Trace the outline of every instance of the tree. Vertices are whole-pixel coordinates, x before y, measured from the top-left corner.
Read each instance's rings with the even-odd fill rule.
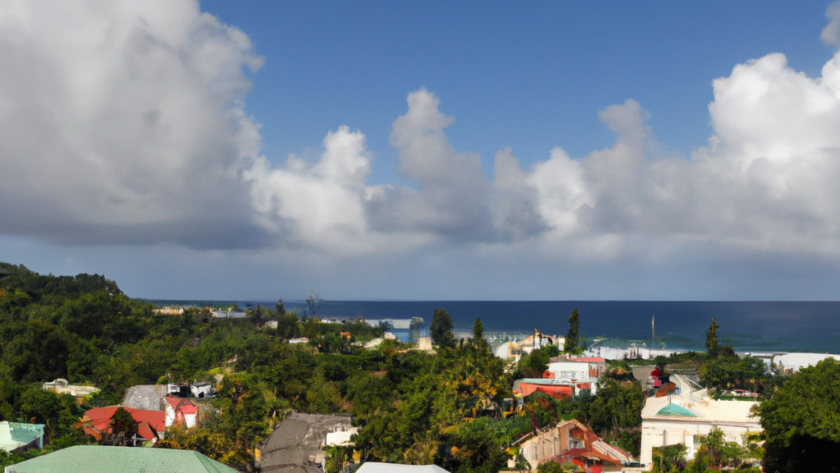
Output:
[[[559,349],[553,345],[546,345],[528,354],[521,357],[513,373],[513,379],[528,378],[540,378],[547,369],[551,358],[560,355]]]
[[[698,373],[705,386],[721,390],[739,388],[752,390],[757,392],[762,390],[764,378],[765,366],[763,361],[755,357],[747,356],[741,358],[734,354],[728,355],[721,352],[718,357],[706,361],[700,368]]]
[[[433,343],[439,347],[455,347],[455,340],[452,332],[453,328],[453,321],[445,309],[434,309],[432,322],[430,328],[430,333]]]
[[[576,465],[572,463],[573,464],[561,464],[556,461],[547,461],[539,465],[536,471],[539,473],[567,473],[572,472],[576,470]]]
[[[275,311],[278,316],[282,316],[286,313],[284,307],[283,299],[281,298],[280,298],[277,303],[275,307]]]
[[[565,339],[564,351],[570,352],[576,350],[579,344],[579,314],[576,308],[569,317],[570,328]]]
[[[474,323],[473,330],[473,340],[478,341],[484,339],[484,334],[483,325],[480,318],[477,318]]]
[[[705,346],[706,346],[709,358],[714,358],[718,355],[719,351],[718,340],[716,331],[721,326],[716,323],[716,318],[713,317],[709,330],[706,333],[706,341]]]
[[[447,470],[457,473],[497,473],[506,465],[510,456],[505,450],[500,437],[495,430],[496,422],[488,417],[480,417],[472,421],[459,424],[448,436],[447,449],[451,455],[444,459],[443,463]]]
[[[686,446],[680,443],[659,447],[653,447],[653,464],[652,473],[659,473],[671,471],[676,471],[677,468],[682,469],[686,466],[685,453],[686,455]]]
[[[598,391],[589,408],[590,425],[597,434],[602,436],[611,430],[632,429],[641,426],[641,412],[646,400],[639,384],[635,382],[628,387],[615,380],[602,377]]]
[[[43,389],[39,386],[33,384],[20,395],[20,415],[26,420],[45,424],[48,443],[75,430],[74,425],[83,412],[72,396],[67,395],[61,396],[52,391]]]
[[[314,378],[311,386],[305,396],[309,413],[315,413],[328,414],[340,411],[342,403],[342,397],[340,392],[335,383],[327,380],[320,374]]]
[[[813,367],[803,368],[786,383],[768,400],[754,408],[766,433],[764,471],[787,473],[807,471],[835,472],[840,470],[840,411],[836,408],[840,395],[840,362],[828,357]]]
[[[177,424],[166,430],[166,436],[155,444],[155,448],[164,448],[190,450],[197,451],[215,460],[247,472],[254,462],[253,457],[243,448],[236,444],[235,440],[222,433],[207,427],[197,427],[188,430]]]
[[[249,312],[248,317],[251,323],[259,327],[262,323],[262,320],[268,315],[269,311],[262,305],[258,305],[257,307]]]
[[[112,416],[110,424],[112,435],[116,436],[116,442],[126,446],[129,441],[138,431],[138,425],[136,421],[128,411],[121,407],[119,407]]]
[[[278,322],[277,333],[279,338],[286,340],[299,337],[301,333],[301,329],[297,315],[294,310],[293,311],[284,313],[278,316]]]

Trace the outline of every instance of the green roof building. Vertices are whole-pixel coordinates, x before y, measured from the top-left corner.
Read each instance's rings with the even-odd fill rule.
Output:
[[[44,432],[44,424],[11,423],[3,420],[0,424],[0,449],[10,452],[19,448],[27,449],[30,448],[43,448]]]
[[[697,417],[694,413],[683,407],[677,404],[672,403],[665,406],[656,413],[656,415],[661,416],[678,416],[693,417]]]
[[[34,458],[5,468],[5,473],[80,473],[85,472],[118,473],[237,473],[235,470],[196,451],[153,448],[98,446],[74,446]]]

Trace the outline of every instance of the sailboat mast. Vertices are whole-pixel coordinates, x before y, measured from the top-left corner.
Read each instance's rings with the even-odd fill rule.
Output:
[[[656,343],[655,342],[655,315],[653,315],[652,318],[652,344]]]

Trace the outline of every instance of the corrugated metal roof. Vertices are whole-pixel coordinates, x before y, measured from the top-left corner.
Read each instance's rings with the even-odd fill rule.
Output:
[[[304,467],[314,462],[309,459],[323,454],[322,447],[326,439],[326,433],[351,427],[351,417],[347,416],[312,414],[292,413],[283,420],[260,448],[261,452],[259,466],[264,471],[271,471],[276,467],[290,468],[294,465]]]
[[[233,473],[237,471],[195,451],[153,448],[97,446],[74,446],[41,456],[7,467],[5,473],[79,473],[92,471],[108,473],[134,473],[141,471],[148,473]]]

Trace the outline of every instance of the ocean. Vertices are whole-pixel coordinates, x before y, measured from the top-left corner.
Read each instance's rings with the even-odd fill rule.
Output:
[[[770,352],[779,351],[796,351],[822,353],[840,353],[840,302],[704,302],[682,301],[321,301],[314,312],[318,316],[354,317],[361,316],[370,319],[403,319],[415,317],[423,318],[428,329],[435,308],[444,308],[452,318],[456,331],[470,331],[476,318],[481,318],[485,331],[499,335],[532,333],[535,328],[547,334],[565,335],[569,328],[568,317],[575,308],[579,311],[581,336],[589,340],[600,338],[602,345],[614,346],[643,345],[657,348],[704,349],[705,332],[714,316],[720,325],[718,336],[721,344],[730,344],[738,351]],[[273,309],[277,301],[233,301],[243,309],[260,305]],[[305,301],[284,301],[286,310],[295,309],[300,315],[308,311]],[[159,305],[178,304],[208,305],[214,301],[150,301]],[[655,319],[655,340],[651,328],[651,320]]]

